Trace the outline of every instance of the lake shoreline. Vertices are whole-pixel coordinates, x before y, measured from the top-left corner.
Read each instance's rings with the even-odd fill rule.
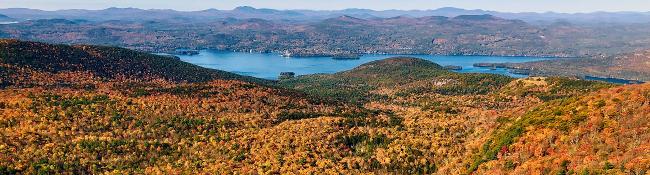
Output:
[[[204,49],[206,50],[200,50],[198,54],[173,54],[177,57],[184,61],[204,67],[222,70],[248,76],[273,80],[277,80],[281,72],[295,72],[296,76],[312,74],[329,74],[349,70],[367,62],[394,57],[413,57],[420,58],[434,62],[442,66],[455,66],[454,72],[465,73],[488,73],[505,75],[517,78],[522,78],[528,75],[516,74],[507,69],[494,69],[474,67],[475,63],[501,63],[506,62],[517,63],[533,61],[549,60],[554,58],[540,57],[493,56],[450,56],[428,55],[402,54],[365,54],[353,59],[336,59],[333,57],[284,57],[275,53],[234,52],[219,50]]]
[[[150,52],[153,53],[162,53],[166,54],[177,55],[177,50],[190,50],[202,52],[204,51],[223,52],[247,53],[266,54],[276,54],[283,57],[292,58],[311,58],[315,57],[322,58],[329,58],[336,57],[337,54],[320,53],[308,54],[292,54],[292,56],[287,56],[283,53],[278,51],[255,51],[233,50],[227,50],[207,48],[200,49],[177,49],[173,51],[166,51]],[[465,56],[488,57],[523,57],[546,58],[587,58],[589,57],[569,56],[553,55],[555,56],[547,55],[515,55],[483,54],[446,54],[424,53],[345,53],[348,54],[354,54],[362,56],[369,55],[402,55],[406,56],[413,55],[419,55],[442,56]]]

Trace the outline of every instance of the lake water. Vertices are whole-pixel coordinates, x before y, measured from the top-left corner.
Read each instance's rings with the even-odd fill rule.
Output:
[[[298,75],[302,75],[320,73],[334,73],[351,69],[368,62],[398,56],[405,56],[421,58],[437,63],[443,66],[449,65],[462,66],[464,69],[456,72],[469,73],[489,73],[506,75],[514,77],[526,77],[526,75],[521,75],[509,73],[507,69],[501,69],[491,70],[487,68],[472,67],[474,63],[503,63],[508,62],[512,63],[545,60],[550,58],[526,57],[509,57],[487,56],[444,56],[422,55],[364,55],[360,59],[352,60],[338,60],[326,57],[314,57],[288,58],[272,53],[254,53],[232,52],[208,50],[203,50],[197,55],[176,55],[184,61],[204,67],[222,70],[244,75],[268,79],[276,79],[281,72],[294,72]]]
[[[606,78],[589,76],[585,76],[584,79],[589,80],[602,81],[617,84],[641,84],[645,82],[633,80],[620,79],[616,78]]]

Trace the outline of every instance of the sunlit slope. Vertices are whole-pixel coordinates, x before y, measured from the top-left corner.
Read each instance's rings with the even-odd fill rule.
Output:
[[[507,122],[498,129],[483,146],[479,154],[472,158],[470,172],[476,169],[478,174],[527,174],[531,173],[572,174],[646,174],[650,168],[650,101],[650,84],[615,87],[582,96],[556,100],[543,104]]]

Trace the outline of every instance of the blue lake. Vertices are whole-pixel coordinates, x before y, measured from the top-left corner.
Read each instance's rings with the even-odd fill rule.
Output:
[[[222,70],[244,75],[268,79],[276,79],[281,72],[294,72],[298,75],[314,74],[319,73],[334,73],[351,69],[368,62],[398,56],[406,56],[420,58],[432,61],[443,66],[449,65],[462,66],[464,69],[456,72],[469,73],[489,73],[506,75],[514,77],[526,77],[526,75],[521,75],[509,73],[507,69],[500,69],[492,70],[488,68],[483,68],[473,67],[473,63],[504,63],[508,62],[513,63],[546,60],[550,58],[526,57],[510,57],[488,56],[444,56],[422,55],[364,55],[360,59],[350,60],[338,60],[327,57],[305,57],[295,58],[291,57],[287,58],[273,53],[251,53],[204,50],[197,55],[176,55],[186,62],[192,63],[204,67]]]
[[[606,78],[589,76],[585,76],[584,79],[587,80],[602,81],[617,84],[640,84],[645,82],[634,80],[630,80],[614,78]]]

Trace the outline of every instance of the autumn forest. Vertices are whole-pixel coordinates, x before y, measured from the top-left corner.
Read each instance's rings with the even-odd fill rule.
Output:
[[[621,85],[559,77],[533,77],[518,79],[500,75],[451,72],[434,63],[417,58],[401,57],[371,62],[350,70],[333,74],[308,75],[277,81],[259,79],[195,66],[172,57],[154,55],[120,48],[85,45],[60,45],[4,39],[0,43],[0,174],[638,174],[650,173],[650,85]]]

